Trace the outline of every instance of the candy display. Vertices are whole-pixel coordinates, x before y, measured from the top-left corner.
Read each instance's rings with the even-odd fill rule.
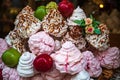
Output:
[[[0,38],[0,80],[111,80],[109,79],[113,77],[111,76],[118,77],[119,79],[119,75],[114,74],[114,70],[116,70],[120,68],[120,50],[118,47],[114,47],[109,44],[109,30],[106,25],[98,21],[91,15],[89,16],[91,17],[86,17],[86,15],[82,8],[79,6],[74,7],[74,4],[68,0],[62,0],[61,2],[57,4],[56,2],[52,1],[45,5],[39,5],[35,10],[35,11],[29,6],[28,5],[22,9],[16,17],[15,22],[14,21],[15,28],[9,32],[7,36],[4,37],[6,38]]]

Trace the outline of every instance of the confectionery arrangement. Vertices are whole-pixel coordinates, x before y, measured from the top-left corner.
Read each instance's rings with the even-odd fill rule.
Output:
[[[114,70],[120,67],[120,50],[119,48],[114,46],[110,46],[109,41],[109,30],[105,24],[101,23],[98,21],[91,15],[87,18],[84,12],[80,7],[81,6],[74,7],[73,3],[67,0],[62,0],[61,2],[57,4],[56,2],[50,2],[46,5],[40,5],[34,12],[31,7],[27,5],[26,7],[21,10],[17,16],[14,23],[15,27],[4,39],[0,37],[0,80],[97,80],[95,79],[102,80],[109,80],[113,74],[113,70]]]

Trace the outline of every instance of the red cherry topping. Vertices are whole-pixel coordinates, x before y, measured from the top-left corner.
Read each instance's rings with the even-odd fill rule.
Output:
[[[58,6],[58,10],[60,11],[64,18],[70,17],[72,14],[74,9],[74,5],[70,2],[67,0],[61,0],[63,1],[59,3]]]
[[[53,65],[53,61],[51,57],[47,54],[42,54],[38,56],[37,56],[34,61],[33,64],[35,69],[40,72],[45,72],[51,69]]]

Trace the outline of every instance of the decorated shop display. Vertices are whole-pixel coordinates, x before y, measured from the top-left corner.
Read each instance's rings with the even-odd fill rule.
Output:
[[[17,16],[14,23],[15,26],[13,30],[9,32],[9,33],[4,39],[0,38],[0,79],[7,80],[92,80],[97,79],[102,80],[104,76],[102,75],[106,72],[103,71],[108,71],[116,69],[120,67],[120,50],[119,48],[114,46],[110,46],[109,41],[109,30],[106,25],[98,21],[91,15],[89,16],[91,17],[86,17],[85,12],[79,7],[81,6],[74,7],[73,3],[67,0],[62,0],[61,2],[57,4],[56,2],[51,2],[46,5],[40,5],[34,12],[31,7],[27,5],[26,7],[21,10]],[[113,74],[111,74],[111,76],[107,78],[110,79]]]

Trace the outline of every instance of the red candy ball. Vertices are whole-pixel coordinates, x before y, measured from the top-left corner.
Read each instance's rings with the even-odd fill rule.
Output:
[[[40,72],[45,72],[51,69],[53,65],[53,61],[51,57],[47,54],[42,54],[38,56],[37,56],[34,61],[33,64],[35,69]]]
[[[73,12],[74,8],[74,5],[70,2],[68,1],[70,0],[61,0],[63,1],[59,3],[58,6],[58,10],[60,11],[64,18],[67,18],[71,16]]]

